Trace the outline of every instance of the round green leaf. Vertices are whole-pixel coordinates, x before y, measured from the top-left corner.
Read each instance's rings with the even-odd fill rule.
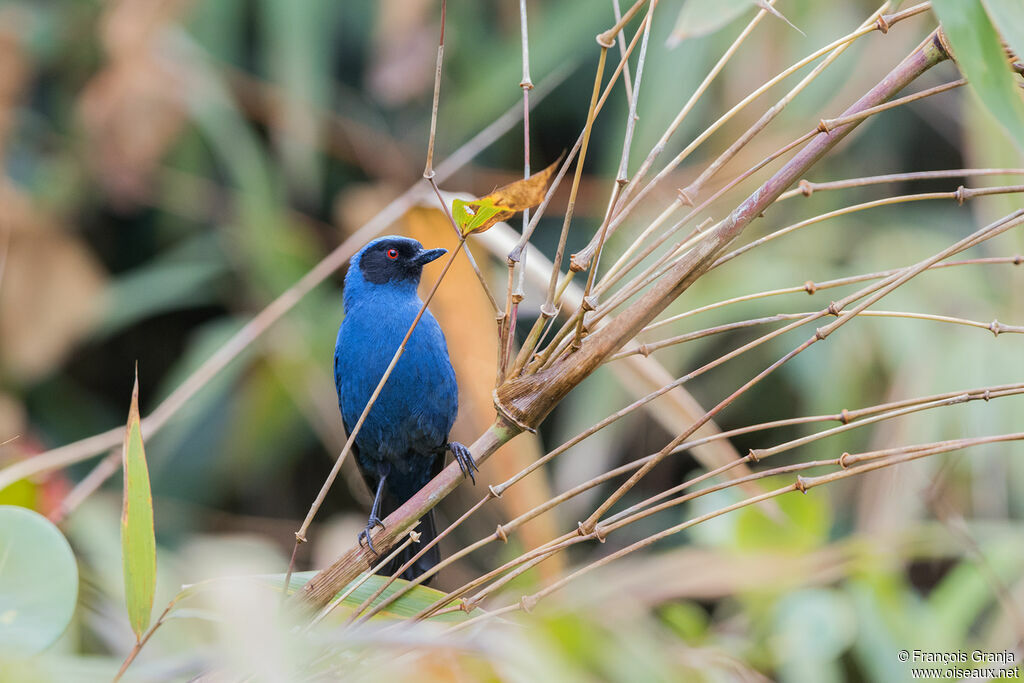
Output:
[[[32,655],[51,645],[63,632],[70,622],[77,602],[78,580],[77,565],[70,546],[56,526],[34,511],[17,506],[0,506],[0,654]]]

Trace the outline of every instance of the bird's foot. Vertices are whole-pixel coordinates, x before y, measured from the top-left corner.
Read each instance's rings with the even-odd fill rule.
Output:
[[[462,472],[464,477],[469,478],[475,486],[474,471],[480,471],[469,449],[464,445],[458,442],[450,442],[447,447],[452,453]]]
[[[379,555],[372,542],[371,533],[376,526],[380,526],[382,529],[386,528],[382,521],[375,516],[371,516],[368,520],[366,527],[358,536],[358,541],[360,546],[366,545],[375,555]]]

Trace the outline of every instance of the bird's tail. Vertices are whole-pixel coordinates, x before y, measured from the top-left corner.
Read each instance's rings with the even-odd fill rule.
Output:
[[[427,544],[436,538],[437,534],[433,510],[429,510],[421,519],[421,523],[414,530],[420,534],[419,542],[409,544],[390,562],[377,572],[382,575],[391,576],[413,557]],[[403,579],[413,580],[434,567],[440,562],[439,546],[435,545],[398,577]],[[428,584],[430,579],[423,583]]]

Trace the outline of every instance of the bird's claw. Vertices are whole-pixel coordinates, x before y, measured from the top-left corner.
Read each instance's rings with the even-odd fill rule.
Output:
[[[479,470],[470,450],[464,445],[458,442],[450,442],[447,447],[452,453],[462,472],[464,477],[469,478],[475,486],[475,478],[473,472]]]
[[[366,545],[375,555],[379,555],[372,542],[371,533],[376,526],[380,526],[383,530],[386,528],[382,521],[375,516],[371,516],[368,520],[366,527],[358,536],[358,541],[360,546]]]

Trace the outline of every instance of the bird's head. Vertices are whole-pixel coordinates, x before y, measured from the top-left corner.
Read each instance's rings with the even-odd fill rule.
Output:
[[[414,292],[419,282],[424,265],[433,261],[447,253],[446,249],[424,249],[422,245],[414,239],[394,235],[377,238],[366,245],[352,258],[345,280],[345,302],[348,307],[360,293],[382,287]]]

